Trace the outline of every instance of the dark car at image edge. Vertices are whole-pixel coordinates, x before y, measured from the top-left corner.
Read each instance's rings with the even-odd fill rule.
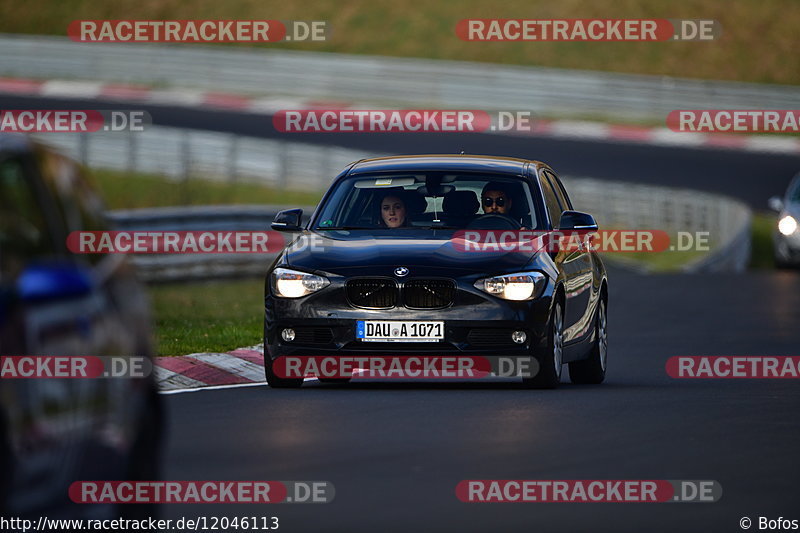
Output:
[[[105,231],[110,229],[103,202],[80,166],[51,148],[20,135],[0,134],[0,356],[45,356],[114,356],[119,364],[135,359],[152,361],[153,348],[149,301],[130,261],[121,254],[81,255],[71,253],[66,246],[67,235],[74,231]],[[132,506],[109,504],[83,505],[70,500],[70,484],[83,480],[158,480],[164,417],[153,374],[143,376],[126,374],[118,377],[77,379],[65,378],[0,378],[0,517],[37,518],[135,518],[158,515],[155,503]]]

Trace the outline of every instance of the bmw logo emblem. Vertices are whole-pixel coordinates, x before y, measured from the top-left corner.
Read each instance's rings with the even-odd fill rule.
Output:
[[[409,269],[406,267],[397,267],[394,271],[395,275],[399,277],[403,277],[409,274]]]

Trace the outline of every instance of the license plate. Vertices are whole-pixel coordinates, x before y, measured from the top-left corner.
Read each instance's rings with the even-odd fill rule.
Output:
[[[444,338],[444,322],[438,321],[376,321],[358,320],[356,330],[356,338],[366,342],[438,342]]]

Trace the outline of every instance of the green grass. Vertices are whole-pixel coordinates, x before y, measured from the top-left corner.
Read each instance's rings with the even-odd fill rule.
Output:
[[[189,283],[149,286],[154,310],[158,351],[158,355],[182,355],[201,352],[222,352],[262,342],[263,328],[263,280],[221,281],[197,283]]]
[[[772,235],[775,229],[777,223],[776,214],[767,212],[761,213],[754,213],[752,220],[752,234],[751,232],[752,246],[750,268],[761,269],[771,269],[775,267]]]
[[[665,251],[654,253],[604,253],[603,257],[612,262],[644,265],[651,272],[675,272],[682,266],[695,260],[706,253],[697,251]],[[756,269],[771,269],[775,268],[772,236],[776,225],[776,217],[774,213],[768,212],[753,213],[751,229],[751,256],[749,268]]]
[[[628,264],[642,266],[649,272],[656,273],[678,272],[682,266],[686,265],[708,253],[702,251],[690,250],[688,251],[639,252],[627,252],[603,253],[602,257],[610,262],[615,262],[623,265]]]
[[[247,204],[282,204],[296,206],[316,205],[323,192],[280,190],[252,183],[230,183],[191,178],[185,181],[173,181],[157,176],[106,170],[93,170],[90,176],[104,198],[109,209],[119,209],[184,205]]]
[[[789,84],[800,84],[800,71],[796,62],[797,28],[800,19],[800,2],[793,0],[620,0],[613,1],[579,0],[556,2],[549,0],[507,0],[502,3],[468,0],[431,2],[426,0],[306,0],[299,2],[268,0],[179,0],[94,2],[89,0],[0,0],[0,32],[65,35],[69,21],[84,19],[240,19],[325,20],[330,24],[330,39],[326,42],[295,42],[263,45],[274,48],[458,60],[582,69],[667,76]],[[455,24],[463,18],[701,18],[719,20],[723,31],[721,39],[710,42],[658,42],[648,43],[616,42],[465,42],[455,35]]]

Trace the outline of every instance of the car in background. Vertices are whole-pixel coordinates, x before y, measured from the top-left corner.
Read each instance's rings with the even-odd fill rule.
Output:
[[[420,155],[363,160],[348,167],[334,181],[305,227],[300,226],[301,209],[287,210],[276,215],[272,229],[301,232],[268,269],[265,286],[265,374],[270,387],[299,387],[304,380],[274,371],[280,357],[392,355],[512,356],[536,359],[538,372],[522,381],[534,388],[555,388],[561,380],[562,366],[567,363],[573,383],[601,383],[606,373],[608,281],[605,266],[591,247],[556,251],[542,245],[531,251],[491,251],[476,253],[459,250],[454,237],[461,230],[597,231],[593,216],[574,210],[569,196],[553,170],[542,162],[500,157],[457,155]],[[423,339],[411,325],[417,323],[426,327]]]
[[[0,356],[46,355],[63,356],[153,356],[148,300],[128,260],[123,255],[73,255],[66,248],[66,237],[73,230],[107,230],[103,203],[75,162],[23,136],[0,133]],[[123,510],[107,505],[78,505],[67,496],[70,483],[81,480],[121,480],[157,478],[161,414],[153,376],[146,378],[42,379],[0,379],[0,515],[21,518],[115,518],[121,516],[141,516],[154,512],[146,506],[129,506]]]
[[[800,266],[800,218],[800,173],[798,173],[790,183],[783,197],[772,197],[769,201],[769,207],[778,213],[778,220],[773,234],[774,254],[776,266],[781,267]]]

